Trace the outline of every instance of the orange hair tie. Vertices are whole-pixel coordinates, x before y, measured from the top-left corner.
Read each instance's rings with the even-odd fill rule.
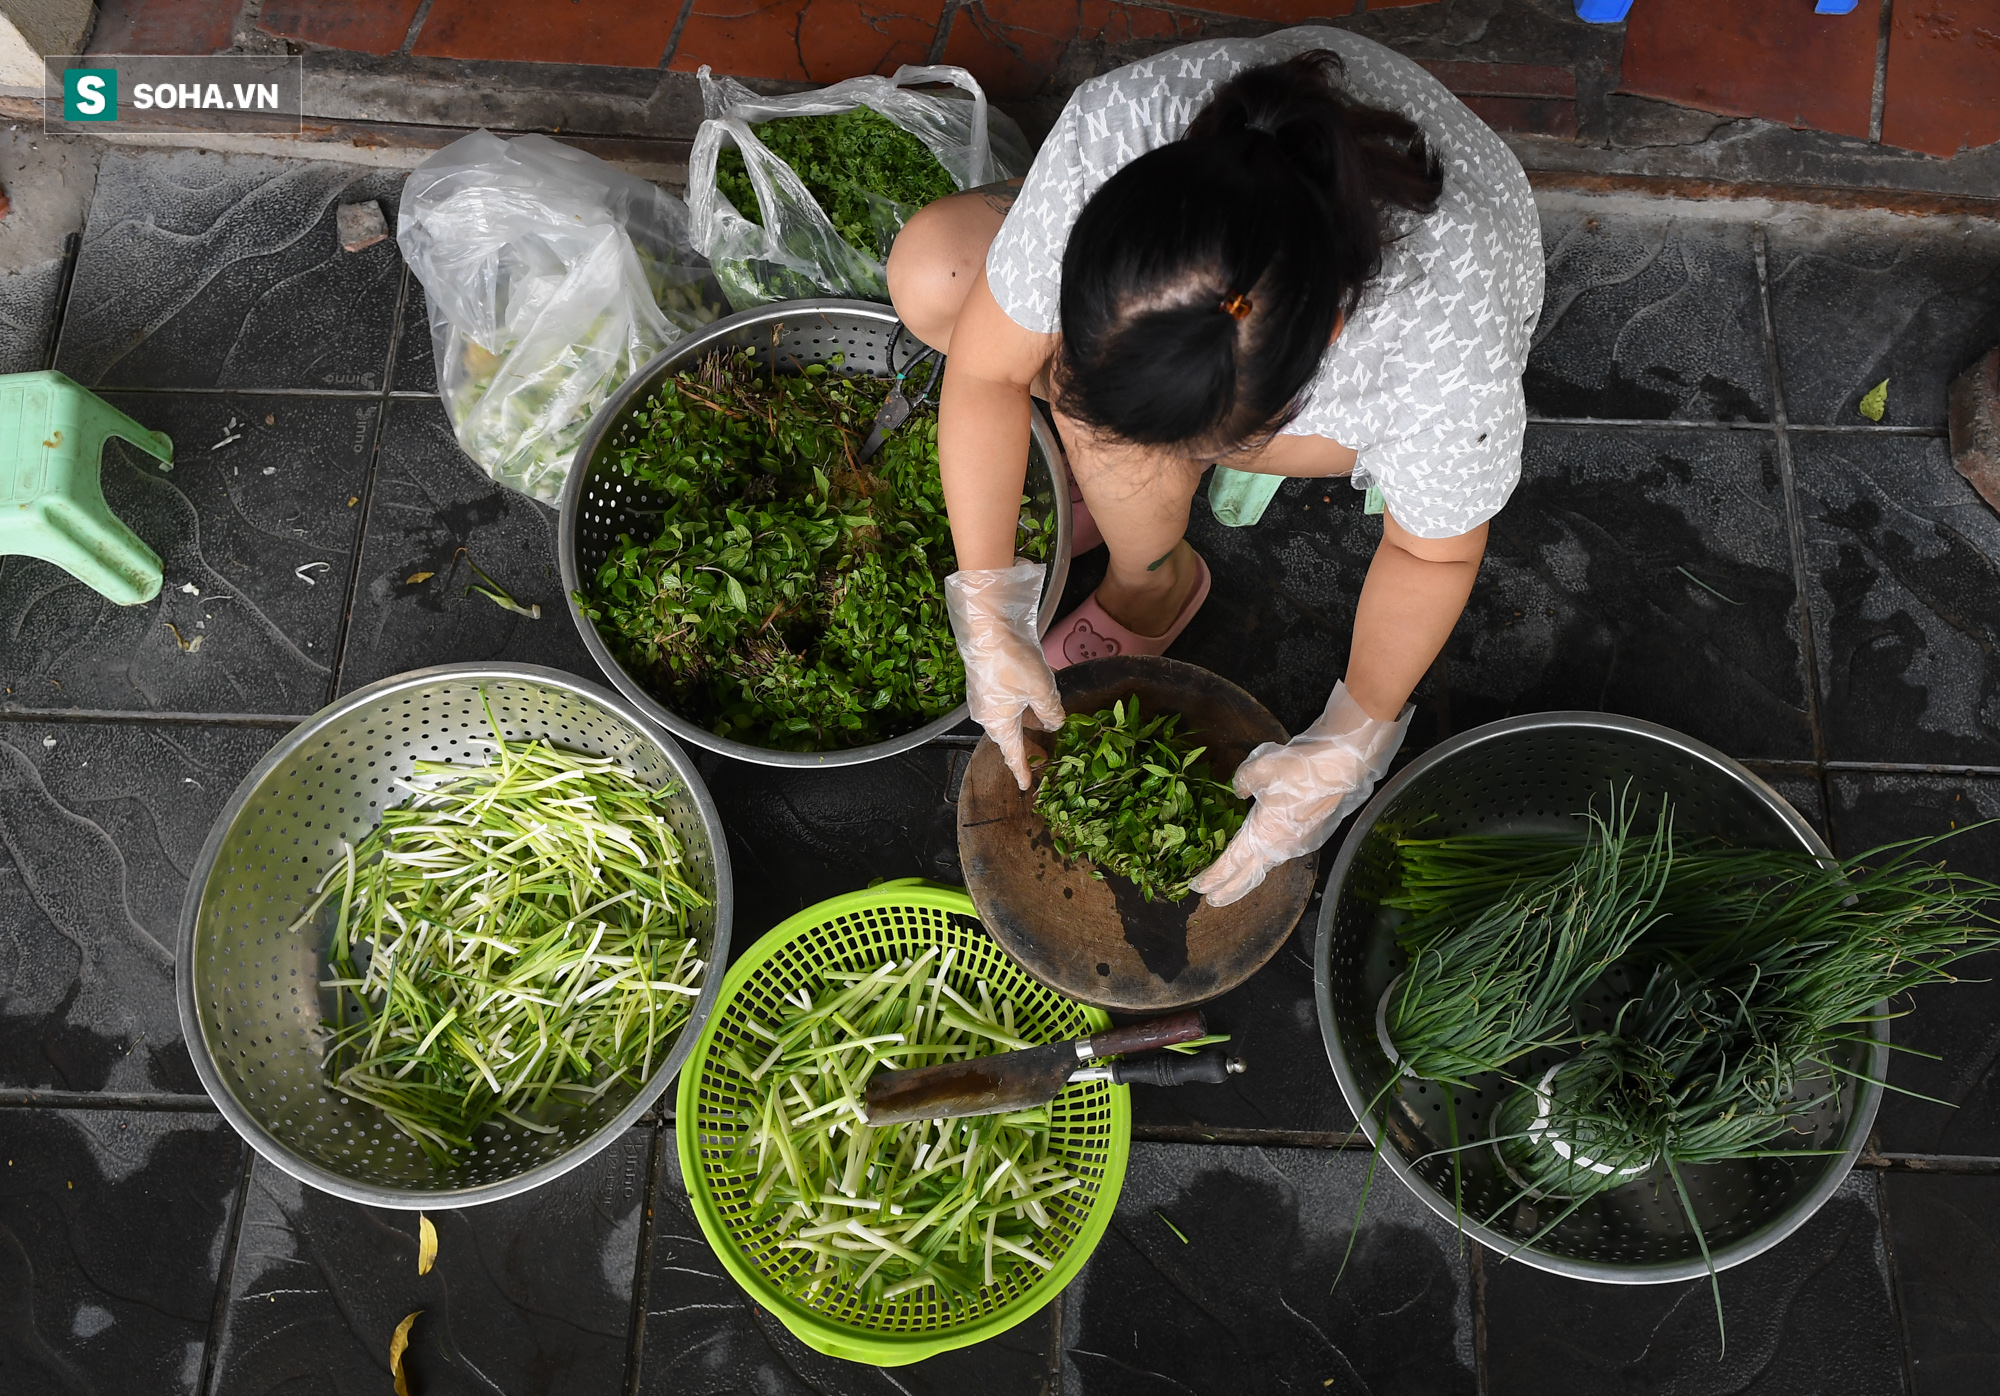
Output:
[[[1253,303],[1249,297],[1238,292],[1222,301],[1219,308],[1233,319],[1239,321],[1247,317],[1253,309]]]

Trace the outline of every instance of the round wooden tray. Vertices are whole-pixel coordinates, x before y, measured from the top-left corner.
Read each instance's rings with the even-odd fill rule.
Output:
[[[1276,867],[1258,888],[1231,906],[1216,908],[1194,895],[1178,903],[1148,902],[1129,879],[1056,854],[1049,830],[989,739],[979,742],[963,779],[958,804],[960,857],[969,892],[989,933],[1039,982],[1091,1005],[1119,1011],[1153,1012],[1204,1002],[1241,985],[1273,956],[1301,917],[1316,881],[1316,853]],[[1184,713],[1182,731],[1205,741],[1212,774],[1226,780],[1258,744],[1289,739],[1283,725],[1243,689],[1198,666],[1160,657],[1122,656],[1087,661],[1058,671],[1059,686],[1068,712],[1093,712],[1136,692],[1145,713]],[[1029,730],[1032,763],[1052,749],[1053,735]]]

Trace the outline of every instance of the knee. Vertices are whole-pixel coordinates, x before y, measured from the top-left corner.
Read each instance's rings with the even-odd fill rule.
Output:
[[[934,203],[917,212],[897,235],[886,264],[888,288],[894,308],[909,330],[931,347],[948,352],[951,331],[968,292],[978,263],[969,253],[951,198]]]

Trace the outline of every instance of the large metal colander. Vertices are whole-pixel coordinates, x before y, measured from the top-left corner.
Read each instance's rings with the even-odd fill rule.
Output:
[[[259,1153],[290,1175],[325,1191],[368,1205],[409,1208],[469,1205],[521,1193],[577,1166],[620,1136],[669,1085],[714,1007],[728,954],[732,893],[726,842],[716,809],[687,754],[614,694],[557,670],[521,665],[452,665],[390,677],[347,696],[295,728],[247,775],[213,827],[189,881],[176,968],[182,1031],[202,1083],[227,1119]],[[709,968],[692,1012],[667,1056],[643,1088],[618,1087],[543,1135],[502,1122],[481,1131],[471,1157],[456,1169],[441,1170],[379,1112],[328,1089],[320,1060],[331,991],[321,989],[334,908],[299,933],[288,929],[347,842],[356,843],[407,793],[393,785],[419,758],[483,765],[494,748],[486,705],[508,740],[544,738],[558,747],[617,759],[648,786],[671,791],[666,810],[686,853],[689,879],[711,904],[696,922]]]
[[[767,765],[821,767],[864,763],[916,748],[966,720],[964,705],[894,738],[862,746],[819,752],[777,750],[723,737],[669,707],[618,661],[576,601],[577,593],[593,579],[622,534],[651,538],[659,533],[658,502],[609,467],[630,423],[645,407],[664,380],[718,350],[751,350],[759,363],[788,373],[841,356],[843,374],[885,377],[907,367],[923,348],[889,307],[859,300],[813,299],[767,305],[720,319],[703,331],[678,340],[633,377],[594,414],[564,486],[558,547],[560,575],[571,617],[595,661],[639,710],[682,740],[728,756]],[[1032,513],[1055,522],[1055,539],[1047,566],[1040,617],[1043,634],[1053,622],[1067,577],[1071,540],[1069,481],[1061,444],[1038,406],[1031,415],[1031,437],[1025,490]]]
[[[1769,785],[1726,755],[1668,728],[1602,713],[1563,712],[1522,716],[1481,727],[1433,747],[1386,783],[1357,817],[1329,877],[1315,957],[1315,986],[1323,1035],[1343,1096],[1390,1169],[1447,1221],[1462,1214],[1466,1231],[1501,1254],[1513,1254],[1570,1204],[1558,1198],[1514,1200],[1521,1190],[1491,1146],[1460,1150],[1463,1195],[1455,1200],[1450,1149],[1494,1136],[1491,1115],[1511,1087],[1495,1076],[1466,1091],[1405,1077],[1384,1093],[1397,1074],[1378,1032],[1378,1010],[1387,987],[1407,968],[1393,937],[1399,916],[1378,903],[1393,881],[1395,834],[1423,821],[1424,835],[1575,828],[1578,813],[1626,782],[1656,808],[1658,795],[1672,797],[1677,836],[1717,836],[1740,846],[1805,850],[1826,860],[1832,856],[1814,830]],[[1868,1138],[1881,1088],[1847,1077],[1834,1106],[1813,1118],[1814,1134],[1787,1147],[1827,1150],[1820,1156],[1744,1160],[1682,1169],[1717,1271],[1749,1260],[1800,1227],[1838,1188]],[[1657,1170],[1587,1202],[1517,1257],[1536,1268],[1592,1281],[1633,1284],[1681,1281],[1707,1274],[1700,1245],[1664,1173]],[[1887,1065],[1887,1023],[1870,1023],[1874,1044],[1853,1047],[1847,1066],[1879,1082]],[[1513,1069],[1520,1078],[1537,1082],[1566,1054],[1538,1053]],[[1597,1005],[1586,1003],[1579,1014],[1588,1024]]]

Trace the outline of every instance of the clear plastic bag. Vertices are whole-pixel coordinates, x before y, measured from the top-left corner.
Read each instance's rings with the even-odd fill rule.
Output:
[[[763,97],[729,78],[714,78],[705,64],[699,71],[706,117],[696,136],[689,159],[689,211],[693,246],[709,260],[730,304],[739,310],[776,301],[824,295],[888,301],[883,261],[873,251],[846,241],[791,167],[758,140],[750,125],[790,117],[840,114],[864,105],[923,142],[961,190],[1025,173],[1032,155],[1018,127],[1005,114],[991,111],[979,84],[964,68],[902,65],[892,77],[865,76],[791,96]],[[750,221],[718,188],[715,167],[725,140],[739,148],[765,224]],[[878,245],[886,246],[914,210],[884,197],[870,200]],[[911,91],[923,84],[949,84],[956,92]]]
[[[537,134],[505,140],[480,130],[438,151],[410,174],[401,203],[396,240],[427,296],[440,392],[461,447],[495,480],[545,502],[558,499],[573,454],[594,409],[661,349],[720,314],[706,262],[691,250],[686,207],[679,199],[588,154]]]

